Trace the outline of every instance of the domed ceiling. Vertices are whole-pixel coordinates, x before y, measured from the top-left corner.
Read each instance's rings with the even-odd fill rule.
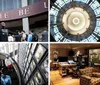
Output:
[[[99,41],[100,37],[100,3],[96,0],[55,0],[55,2],[53,2],[51,1],[50,18],[50,30],[51,34],[55,40],[55,41],[60,42],[95,42]]]

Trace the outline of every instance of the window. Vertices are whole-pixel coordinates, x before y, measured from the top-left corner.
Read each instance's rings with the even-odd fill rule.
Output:
[[[97,19],[96,24],[96,26],[100,27],[100,19]]]
[[[30,5],[40,1],[41,0],[28,0],[28,4]]]
[[[28,62],[30,62],[32,57],[32,56],[31,52],[28,57]]]
[[[39,44],[37,50],[35,54],[35,58],[37,61],[38,63],[45,52],[46,50],[43,46]]]
[[[97,17],[100,16],[100,7],[94,10],[95,14]]]
[[[71,42],[71,40],[64,38],[63,42]]]
[[[59,7],[61,7],[65,5],[66,3],[65,4],[63,0],[57,0],[55,3],[55,5],[59,5]]]
[[[57,27],[57,26],[58,25],[54,26],[54,33],[58,33],[59,31]]]
[[[94,33],[98,35],[99,37],[100,35],[100,27],[96,27],[94,31]]]
[[[88,0],[74,0],[76,1],[85,2],[83,3],[88,3],[90,1]]]
[[[100,34],[100,27],[96,27],[94,32],[99,32]]]
[[[90,4],[91,8],[94,10],[98,7],[100,6],[100,5],[98,1],[94,1],[94,2]]]
[[[88,38],[89,42],[94,42],[92,41],[96,42],[97,40],[97,39],[93,34],[89,37]]]
[[[35,62],[34,61],[33,59],[30,64],[30,68],[32,72],[36,66]]]
[[[88,3],[90,1],[88,0],[81,0],[81,2]]]
[[[58,12],[59,10],[53,6],[52,7],[50,11],[50,14],[56,16],[58,15]]]
[[[31,51],[33,55],[34,49],[35,51],[36,44],[32,44],[32,46]]]
[[[55,35],[54,36],[55,40],[58,41],[62,39],[63,37],[61,33],[59,32]]]
[[[48,58],[46,58],[46,59],[41,66],[41,67],[45,74],[45,77],[48,78]]]
[[[89,40],[86,39],[82,40],[82,42],[89,42],[87,41]]]
[[[21,4],[21,0],[0,0],[0,11],[12,10],[17,8],[21,8],[22,7]]]

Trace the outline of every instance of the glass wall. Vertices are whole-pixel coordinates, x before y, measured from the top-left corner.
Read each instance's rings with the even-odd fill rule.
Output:
[[[28,43],[30,44],[25,45],[27,44],[21,44],[19,47],[20,51],[19,49],[19,56],[22,56],[20,57],[19,58],[19,65],[23,75],[25,82],[26,85],[47,85],[48,81],[48,45],[46,44],[32,43],[34,44]],[[25,50],[26,48],[26,52]]]
[[[12,10],[17,8],[21,8],[22,7],[21,4],[21,0],[0,0],[0,11]]]

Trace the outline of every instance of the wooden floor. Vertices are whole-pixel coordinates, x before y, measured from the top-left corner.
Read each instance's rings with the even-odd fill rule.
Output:
[[[74,78],[73,77],[73,80],[71,76],[67,76],[62,78],[61,75],[60,75],[58,70],[53,70],[55,71],[50,71],[50,79],[53,85],[80,85],[80,80],[76,78]]]

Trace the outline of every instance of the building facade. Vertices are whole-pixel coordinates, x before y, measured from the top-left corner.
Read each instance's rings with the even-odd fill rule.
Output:
[[[18,63],[20,67],[21,71],[22,72],[25,83],[25,85],[48,85],[48,76],[49,78],[48,69],[48,45],[46,44],[41,44],[37,43],[39,44],[33,43],[34,44],[28,43],[30,44],[21,44],[20,43],[19,48]]]
[[[1,0],[0,3],[0,22],[5,22],[6,26],[4,27],[7,28],[9,31],[9,33],[13,33],[17,30],[22,31],[20,30],[24,30],[26,33],[30,33],[29,32],[30,29],[35,31],[37,33],[41,33],[41,31],[46,30],[47,30],[48,26],[47,27],[48,23],[47,24],[48,16],[48,8],[47,4],[48,6],[47,2],[48,4],[47,0],[9,0],[11,1],[7,0]]]

